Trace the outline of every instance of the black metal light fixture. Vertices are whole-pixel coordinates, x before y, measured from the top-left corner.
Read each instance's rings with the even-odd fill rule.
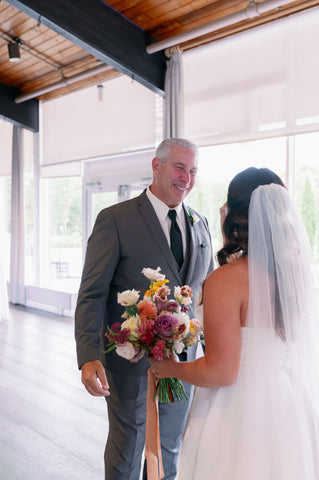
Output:
[[[8,45],[9,61],[14,62],[20,61],[21,59],[19,45],[23,44],[24,42],[18,38],[14,38],[14,40],[13,42],[9,42]]]

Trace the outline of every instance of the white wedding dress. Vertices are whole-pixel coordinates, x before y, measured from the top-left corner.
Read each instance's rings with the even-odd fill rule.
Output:
[[[260,377],[256,378],[254,371],[250,372],[250,364],[242,358],[238,380],[233,386],[212,389],[196,387],[195,393],[184,437],[180,466],[179,479],[184,480],[313,480],[318,480],[319,468],[312,465],[312,448],[314,436],[311,417],[306,419],[308,413],[304,406],[308,401],[304,387],[289,366],[288,352],[282,341],[264,329],[258,332],[260,346],[259,355],[256,359],[261,370]],[[250,342],[250,337],[256,335],[248,328],[242,328],[242,343]],[[311,428],[304,428],[309,424]]]
[[[319,433],[318,410],[319,406],[318,355],[319,345],[318,324],[311,292],[309,266],[300,242],[307,241],[299,230],[300,226],[294,216],[287,215],[287,205],[278,209],[277,193],[281,202],[282,187],[270,185],[260,197],[250,200],[255,211],[249,211],[249,274],[250,296],[246,325],[241,331],[242,341],[241,360],[237,381],[230,386],[215,388],[196,388],[185,431],[180,460],[178,480],[319,480]],[[254,231],[250,221],[267,223],[269,215],[271,228],[280,235],[280,239],[264,235],[265,245],[260,242],[260,228],[256,227],[256,242],[251,241]],[[274,302],[274,270],[281,303],[281,330],[286,333],[281,339],[276,326]],[[268,204],[265,214],[257,202],[273,201],[273,190],[275,190],[276,211],[280,222],[274,225],[274,213]],[[288,248],[295,249],[296,255],[287,261]],[[281,231],[285,218],[289,218],[289,232],[286,227]],[[267,258],[263,259],[263,248],[268,248]],[[269,252],[274,250],[276,255],[270,260]],[[296,230],[299,235],[296,244]],[[284,197],[289,194],[285,190]]]

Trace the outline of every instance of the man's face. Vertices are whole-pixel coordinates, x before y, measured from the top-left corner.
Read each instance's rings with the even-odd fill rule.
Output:
[[[166,162],[162,163],[157,157],[154,158],[152,164],[154,176],[151,188],[152,193],[155,195],[167,205],[171,208],[175,207],[183,201],[194,186],[197,169],[197,160],[194,152],[183,147],[179,146],[173,146],[170,151],[170,155]]]

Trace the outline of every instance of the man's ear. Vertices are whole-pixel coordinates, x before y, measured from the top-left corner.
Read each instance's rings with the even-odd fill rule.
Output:
[[[154,157],[152,161],[152,169],[155,176],[159,171],[160,165],[160,163],[161,163],[158,157]]]

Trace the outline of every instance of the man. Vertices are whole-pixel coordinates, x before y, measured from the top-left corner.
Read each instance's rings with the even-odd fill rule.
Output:
[[[132,363],[120,357],[113,351],[107,354],[100,354],[105,348],[104,334],[107,327],[121,320],[124,308],[117,303],[117,293],[132,288],[141,292],[141,297],[149,286],[149,281],[140,273],[144,267],[156,269],[159,265],[172,286],[187,284],[193,289],[195,296],[206,276],[213,269],[211,242],[206,219],[184,206],[183,201],[194,186],[197,171],[198,151],[194,144],[184,139],[169,139],[162,142],[157,149],[156,156],[152,161],[153,183],[138,197],[115,205],[100,211],[88,243],[86,257],[75,316],[75,329],[79,367],[82,371],[82,381],[91,395],[106,397],[108,408],[109,430],[105,453],[105,480],[136,480],[140,478],[141,459],[144,446],[146,413],[147,371],[150,366],[146,356],[137,363]],[[178,451],[186,417],[189,401],[159,405],[160,430],[165,480],[172,480],[176,477]],[[171,225],[178,232],[182,242],[177,261],[169,245],[174,249],[175,240],[171,238]],[[168,215],[169,209],[176,209],[178,227]],[[193,359],[197,350],[193,347],[188,350],[188,359]],[[192,387],[185,385],[190,397]]]

